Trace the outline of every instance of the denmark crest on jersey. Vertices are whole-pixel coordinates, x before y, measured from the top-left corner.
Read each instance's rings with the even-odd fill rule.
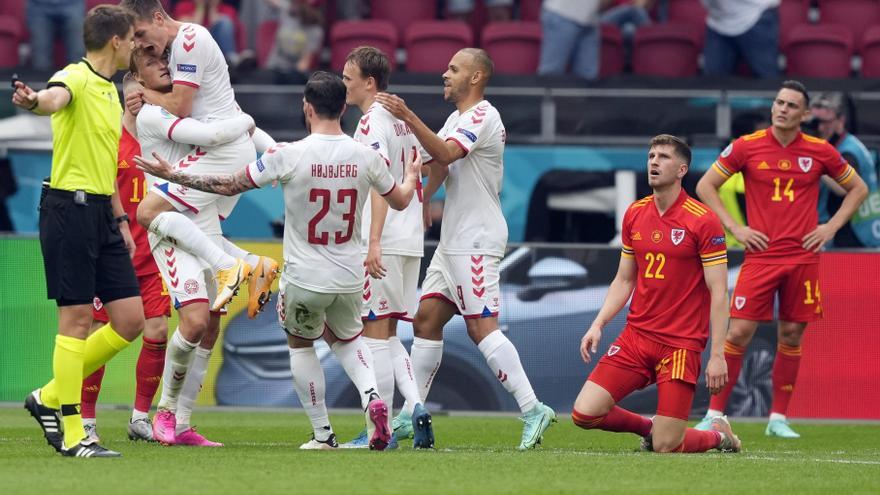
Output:
[[[813,162],[811,157],[798,157],[798,164],[804,173],[808,173],[812,166]]]
[[[671,240],[676,246],[680,244],[684,239],[685,233],[684,229],[672,229],[670,235]]]

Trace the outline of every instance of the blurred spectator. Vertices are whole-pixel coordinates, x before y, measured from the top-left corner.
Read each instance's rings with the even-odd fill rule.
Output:
[[[564,73],[569,65],[572,73],[582,78],[591,80],[597,78],[599,70],[600,38],[599,19],[600,3],[604,4],[611,0],[547,0],[543,0],[541,18],[543,34],[538,75],[556,75]]]
[[[276,83],[303,84],[308,80],[308,73],[319,56],[324,39],[323,16],[318,6],[320,2],[316,0],[265,0],[279,10],[279,24],[274,45],[267,61],[267,68],[276,71]]]
[[[65,51],[65,61],[75,61],[84,55],[83,33],[82,28],[85,16],[85,0],[27,0],[26,13],[27,26],[30,33],[31,63],[34,69],[47,70],[54,68],[54,47],[56,38],[59,38]]]
[[[365,9],[364,0],[335,0],[336,2],[335,19],[351,20],[363,19]],[[312,2],[317,6],[320,2]]]
[[[480,0],[486,5],[488,12],[490,22],[503,21],[508,21],[512,19],[513,0]],[[459,20],[466,22],[470,22],[470,17],[474,10],[476,0],[446,0],[446,13],[448,18]]]
[[[880,194],[876,166],[874,157],[859,139],[847,132],[847,100],[841,93],[828,93],[818,96],[811,105],[811,110],[817,135],[833,144],[850,165],[854,167],[869,188],[869,195],[848,224],[839,230],[833,240],[833,247],[880,247]],[[818,206],[820,223],[826,223],[841,205],[845,191],[835,182],[824,176]]]
[[[745,61],[752,73],[760,78],[778,77],[779,14],[778,9],[781,0],[702,0],[708,11],[706,22],[707,26],[704,48],[704,67],[706,75],[730,75],[735,73],[739,60]]]
[[[182,22],[189,22],[199,24],[209,29],[212,36],[217,43],[228,63],[232,66],[236,67],[240,65],[246,60],[250,62],[254,60],[252,52],[245,50],[240,54],[237,50],[235,31],[235,25],[232,17],[235,13],[234,8],[223,4],[222,0],[192,0],[178,5],[175,10],[178,19]]]
[[[600,17],[600,22],[614,25],[618,27],[625,39],[631,40],[639,27],[651,23],[651,18],[649,12],[655,3],[654,0],[629,0],[623,3],[619,3],[610,6],[602,11]]]

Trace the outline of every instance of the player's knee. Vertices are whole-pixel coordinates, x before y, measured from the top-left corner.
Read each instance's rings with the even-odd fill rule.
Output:
[[[111,322],[114,329],[119,335],[130,342],[137,338],[143,330],[145,325],[145,321],[142,314],[124,314]]]
[[[655,438],[652,438],[651,447],[652,445],[652,451],[658,453],[668,453],[677,451],[681,445],[681,441],[675,442],[668,439],[664,439],[659,441]]]
[[[209,318],[207,314],[190,314],[185,316],[181,315],[180,327],[179,330],[186,339],[191,342],[200,342],[206,333],[209,325]]]
[[[138,224],[141,225],[144,229],[148,229],[158,213],[155,209],[151,208],[150,203],[143,202],[137,209],[136,215]]]
[[[607,413],[597,414],[588,414],[580,410],[576,406],[572,411],[571,415],[573,423],[577,426],[584,429],[593,429],[598,428],[604,419]]]
[[[165,317],[156,317],[145,320],[144,329],[143,334],[145,338],[156,341],[163,341],[167,339],[168,329],[167,321]]]
[[[413,328],[414,336],[416,337],[434,340],[440,340],[437,338],[442,336],[442,327],[438,327],[431,316],[426,316],[419,311],[413,321]]]
[[[731,321],[728,334],[726,340],[731,343],[741,347],[746,347],[750,342],[757,328],[757,324],[752,325],[753,322],[743,321]]]
[[[779,342],[788,346],[800,346],[805,327],[805,324],[785,322],[780,324],[778,337]]]

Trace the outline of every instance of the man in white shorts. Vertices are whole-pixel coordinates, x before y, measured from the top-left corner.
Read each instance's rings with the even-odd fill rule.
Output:
[[[395,425],[395,440],[416,432],[414,448],[433,448],[433,438],[428,438],[431,416],[421,403],[409,355],[397,336],[397,320],[412,321],[416,311],[419,269],[424,248],[420,181],[417,194],[404,211],[388,211],[388,205],[374,190],[366,203],[363,214],[362,234],[366,268],[362,314],[364,337],[373,354],[379,394],[392,406],[396,381],[406,402],[400,416],[405,419],[405,425]],[[371,147],[381,154],[396,181],[401,182],[404,177],[404,168],[408,156],[419,152],[421,147],[410,129],[374,101],[377,93],[387,89],[390,73],[390,64],[387,56],[375,47],[357,47],[348,56],[342,74],[347,90],[347,104],[359,107],[363,114],[354,133],[354,139]],[[341,447],[366,448],[368,439],[365,431]]]
[[[375,99],[408,125],[431,157],[429,180],[424,192],[426,203],[445,180],[446,200],[442,221],[440,242],[423,281],[421,301],[414,322],[414,341],[411,354],[423,403],[441,362],[443,326],[457,313],[465,318],[468,333],[505,389],[514,396],[523,414],[524,428],[519,450],[532,449],[556,418],[552,409],[539,402],[524,371],[515,347],[499,329],[497,316],[500,309],[499,267],[506,248],[507,226],[500,207],[499,197],[503,176],[503,156],[506,134],[499,112],[482,96],[494,65],[484,50],[466,47],[453,56],[444,75],[444,99],[457,106],[439,133],[435,134],[397,96],[381,93]]]
[[[150,233],[151,248],[180,319],[179,327],[172,338],[165,364],[162,391],[157,419],[153,424],[153,437],[165,444],[204,446],[223,446],[206,439],[189,425],[192,406],[201,387],[219,330],[220,312],[209,312],[210,303],[216,292],[209,268],[200,260],[168,240]],[[229,119],[203,123],[191,118],[179,119],[159,106],[145,104],[137,115],[137,135],[143,154],[149,155],[155,152],[179,160],[178,165],[196,155],[207,164],[216,163],[214,150],[223,143],[234,140],[254,127],[253,120],[245,113]],[[146,54],[142,47],[134,50],[129,74],[124,81],[126,94],[143,88],[161,91],[171,91],[171,80],[165,58]],[[222,236],[217,202],[207,205],[198,212],[189,211],[183,212],[209,240],[237,258],[242,258],[256,266],[264,261],[259,257],[240,249]],[[270,286],[276,272],[268,272]],[[261,132],[262,142],[267,140],[265,133]],[[266,145],[275,144],[269,137]]]
[[[418,180],[422,160],[408,160],[404,183],[397,185],[381,155],[343,134],[339,120],[345,108],[345,86],[337,75],[316,71],[305,86],[303,110],[310,136],[296,143],[277,145],[266,152],[260,159],[231,175],[194,175],[174,169],[166,160],[152,161],[139,157],[134,160],[146,172],[184,186],[225,195],[233,195],[277,181],[283,185],[285,208],[284,256],[285,262],[278,305],[279,321],[287,333],[295,388],[313,427],[313,439],[302,445],[301,449],[331,449],[337,447],[324,402],[326,381],[312,342],[323,335],[358,390],[367,420],[371,449],[383,450],[391,440],[387,407],[377,392],[372,354],[360,336],[362,329],[360,314],[362,299],[361,212],[370,188],[377,190],[393,208],[401,210],[409,205]]]

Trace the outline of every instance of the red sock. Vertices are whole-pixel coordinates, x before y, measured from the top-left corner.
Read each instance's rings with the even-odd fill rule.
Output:
[[[793,392],[799,368],[801,357],[801,346],[789,346],[780,343],[777,348],[777,352],[772,371],[772,378],[773,398],[770,413],[776,413],[785,415]]]
[[[698,453],[707,451],[718,447],[721,441],[721,434],[717,431],[712,430],[708,431],[701,431],[691,428],[686,428],[685,435],[683,442],[672,452],[687,453]]]
[[[646,436],[650,433],[653,421],[615,405],[605,416],[591,416],[582,414],[575,410],[572,413],[573,422],[578,426],[585,429],[600,429],[605,431],[618,432],[628,432],[637,434],[641,436]]]
[[[737,382],[742,368],[744,356],[746,348],[737,345],[727,341],[724,347],[724,354],[728,369],[728,375],[729,379],[727,384],[720,393],[711,396],[710,401],[709,409],[720,411],[725,411],[729,397]]]
[[[148,412],[151,406],[162,376],[165,360],[166,340],[154,340],[143,337],[143,343],[136,367],[136,398],[134,408],[139,411]]]
[[[87,377],[83,379],[81,397],[81,416],[85,419],[93,419],[96,417],[95,413],[96,405],[102,382],[105,370],[103,366]]]

